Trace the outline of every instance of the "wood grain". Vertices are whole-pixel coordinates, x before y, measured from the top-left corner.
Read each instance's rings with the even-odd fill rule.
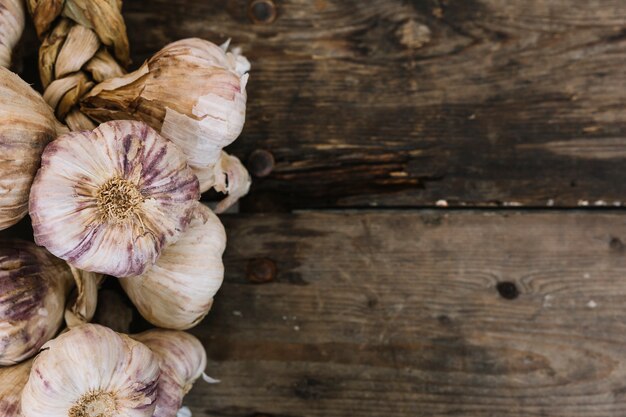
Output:
[[[197,416],[391,416],[521,416],[606,417],[626,414],[626,279],[626,217],[620,213],[400,212],[226,216],[229,243],[226,256],[227,277],[210,315],[194,332],[201,338],[209,353],[208,374],[223,381],[213,386],[198,382],[185,401]],[[249,259],[270,258],[278,269],[273,282],[254,285],[245,278]],[[514,286],[520,294],[512,300],[498,294],[504,282]]]
[[[242,208],[249,211],[274,211],[316,207],[408,206],[459,205],[528,205],[532,206],[623,205],[626,186],[624,172],[626,136],[626,3],[622,0],[413,0],[276,0],[277,18],[272,24],[255,24],[249,19],[246,0],[151,0],[125,0],[124,11],[136,66],[166,43],[184,37],[197,36],[220,42],[231,36],[254,64],[249,87],[249,116],[243,135],[232,149],[244,159],[255,149],[269,149],[277,159],[274,171],[266,178],[258,179]]]

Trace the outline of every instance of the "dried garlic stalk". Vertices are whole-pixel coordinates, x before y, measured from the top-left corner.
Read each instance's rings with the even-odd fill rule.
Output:
[[[199,194],[198,180],[187,164],[185,156],[172,144],[144,123],[120,120],[102,124],[93,131],[72,132],[59,137],[46,148],[42,158],[42,165],[31,187],[30,212],[36,243],[45,247],[52,253],[79,269],[118,277],[139,275],[156,262],[163,248],[177,241],[189,223]]]
[[[121,279],[120,283],[143,317],[154,325],[164,328],[181,330],[191,328],[206,316],[212,304],[214,296],[219,289],[223,280],[224,270],[222,256],[226,243],[226,235],[220,220],[204,205],[197,203],[190,225],[177,242],[165,249],[155,265],[141,276]]]
[[[200,341],[195,337],[185,332],[159,329],[155,329],[131,336],[150,348],[157,357],[161,371],[161,376],[159,382],[156,407],[153,417],[174,417],[181,407],[184,396],[190,391],[194,383],[204,372],[207,362],[206,352]]]
[[[129,48],[125,25],[121,13],[121,0],[27,0],[28,7],[38,34],[42,40],[39,55],[40,76],[45,90],[44,97],[54,110],[59,119],[65,121],[72,130],[91,129],[95,127],[89,119],[81,115],[77,105],[82,96],[88,92],[97,82],[124,74],[124,68],[129,62]]]
[[[27,214],[29,194],[31,185],[40,163],[41,155],[46,145],[56,136],[58,123],[49,107],[38,93],[15,74],[4,68],[0,68],[0,230],[7,228],[15,224]]]
[[[92,324],[86,324],[73,328],[47,343],[34,361],[30,375],[22,394],[22,411],[25,417],[91,417],[118,416],[151,417],[154,413],[160,371],[158,360],[149,348],[125,335],[119,334],[105,327]]]
[[[24,6],[22,0],[0,0],[0,65],[7,68],[11,66],[13,50],[20,39],[24,28]]]
[[[54,336],[62,324],[65,301],[73,284],[72,273],[67,265],[33,243],[18,240],[0,241],[0,367],[16,364],[34,355],[40,347]]]
[[[7,417],[22,417],[21,408],[21,397],[23,388],[27,382],[32,364],[33,360],[28,360],[17,365],[0,368],[0,416]]]
[[[232,166],[234,158],[225,154],[221,149],[234,141],[241,133],[245,119],[249,62],[236,48],[233,52],[227,52],[228,44],[221,47],[204,40],[193,38],[182,40],[169,44],[147,61],[137,71],[121,77],[110,79],[99,84],[82,100],[81,110],[93,119],[100,121],[128,118],[144,121],[180,147],[197,173],[206,177],[206,171],[215,172],[226,166]],[[248,191],[249,177],[242,164],[237,160],[237,175],[228,179],[230,186],[222,186],[227,190],[237,190],[223,206],[231,204]],[[219,187],[219,177],[224,174],[210,175],[214,182],[206,181],[206,187]]]

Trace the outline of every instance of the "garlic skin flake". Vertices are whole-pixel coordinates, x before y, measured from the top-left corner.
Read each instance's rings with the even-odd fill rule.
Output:
[[[163,138],[145,123],[125,120],[104,123],[92,131],[72,132],[61,136],[47,146],[42,157],[42,165],[33,183],[30,198],[30,212],[36,243],[45,247],[52,253],[79,269],[118,277],[140,275],[156,262],[163,248],[177,241],[189,223],[199,192],[198,180],[186,163],[186,158],[175,145]]]
[[[22,391],[28,379],[33,360],[29,360],[13,366],[0,368],[0,416],[5,417],[22,417],[21,408],[21,397]]]
[[[27,383],[22,394],[22,411],[25,417],[109,417],[118,416],[151,417],[155,409],[158,383],[160,371],[158,360],[149,348],[125,335],[119,334],[105,327],[93,324],[86,324],[74,328],[47,343],[35,360]]]
[[[236,49],[232,52],[226,52],[227,44],[222,48],[208,41],[196,38],[190,38],[171,43],[158,52],[133,73],[99,83],[83,100],[81,110],[98,122],[126,117],[144,121],[157,130],[166,138],[174,142],[187,156],[192,167],[205,167],[215,164],[222,148],[233,142],[241,133],[245,119],[247,94],[245,88],[251,63]]]
[[[132,336],[132,337],[149,347],[157,357],[161,371],[161,376],[159,381],[158,392],[154,417],[175,417],[182,405],[184,396],[190,391],[194,383],[203,373],[207,364],[207,358],[205,350],[201,343],[197,338],[186,332],[158,329],[154,329]]]
[[[39,94],[34,91],[30,86],[15,74],[8,70],[0,67],[0,230],[5,229],[15,224],[27,214],[28,208],[29,191],[34,177],[39,167],[41,156],[45,146],[56,136],[56,120],[52,111]]]
[[[210,309],[214,296],[222,284],[224,273],[222,258],[226,243],[225,229],[217,217],[207,206],[197,203],[190,225],[178,242],[166,248],[154,266],[141,276],[120,279],[120,283],[133,303],[145,319],[156,326],[169,329],[183,330],[193,327],[204,318]]]
[[[36,354],[40,347],[54,336],[62,324],[65,301],[73,284],[72,273],[66,264],[31,242],[16,240],[1,240],[0,245],[0,366],[14,365]]]

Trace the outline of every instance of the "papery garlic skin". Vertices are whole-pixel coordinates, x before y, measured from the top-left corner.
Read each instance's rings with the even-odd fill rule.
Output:
[[[52,111],[39,94],[15,74],[8,70],[0,67],[0,230],[7,228],[15,224],[27,214],[28,208],[29,190],[40,163],[41,155],[45,147],[56,135],[56,120]]]
[[[197,178],[188,166],[185,157],[178,148],[144,123],[120,120],[104,123],[92,131],[73,132],[60,136],[45,149],[42,158],[42,165],[33,183],[30,200],[30,210],[36,243],[45,247],[52,253],[77,268],[119,277],[139,275],[155,263],[163,248],[178,240],[182,232],[186,229],[199,196],[199,186]]]
[[[205,350],[201,343],[197,338],[186,332],[158,329],[154,329],[136,335],[130,336],[147,346],[154,352],[158,359],[161,372],[159,383],[156,407],[153,417],[174,417],[182,405],[183,398],[190,390],[195,382],[203,373],[207,364],[207,358]]]
[[[240,198],[248,193],[251,185],[251,178],[248,172],[239,159],[222,151],[218,162],[213,166],[206,168],[196,168],[194,170],[199,180],[201,193],[205,192],[212,188],[219,192],[227,194],[227,197],[220,201],[215,208],[215,212],[219,214],[224,212],[234,205]]]
[[[62,325],[65,301],[73,283],[71,271],[66,264],[31,242],[16,240],[0,240],[0,366],[14,365],[36,354],[40,347],[54,336]]]
[[[0,416],[5,417],[22,417],[21,408],[21,399],[22,391],[28,379],[33,360],[29,360],[13,366],[0,368]]]
[[[12,62],[12,54],[14,49],[21,37],[24,27],[24,5],[22,0],[0,0],[0,66],[8,68]]]
[[[206,40],[191,38],[169,44],[151,58],[139,70],[125,76],[105,81],[99,84],[83,99],[82,110],[95,120],[102,121],[123,118],[130,118],[144,121],[157,130],[166,138],[174,142],[187,156],[192,167],[205,167],[215,164],[219,157],[221,149],[234,141],[241,133],[245,119],[247,94],[245,88],[251,63],[236,50],[226,53],[227,45],[222,48]]]
[[[222,284],[224,273],[222,258],[226,243],[226,234],[220,220],[204,205],[197,203],[190,225],[178,241],[164,250],[161,256],[154,266],[141,276],[120,279],[120,283],[133,303],[145,319],[158,327],[181,330],[191,328],[204,318],[210,309],[214,296]]]
[[[149,348],[125,335],[119,334],[105,327],[93,324],[86,324],[74,328],[47,343],[35,360],[27,383],[22,394],[22,411],[25,417],[115,417],[113,416],[152,417],[155,408],[159,376],[160,372],[158,360]]]

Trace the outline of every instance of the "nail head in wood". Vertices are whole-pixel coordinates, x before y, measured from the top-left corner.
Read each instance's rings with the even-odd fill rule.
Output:
[[[276,278],[277,268],[275,262],[269,259],[265,258],[260,258],[256,259],[252,259],[248,262],[246,272],[247,279],[251,282],[256,283],[267,283],[272,281]]]
[[[275,20],[277,16],[277,12],[275,3],[271,0],[253,0],[249,2],[248,11],[248,15],[250,19],[253,23],[262,24],[270,24]]]
[[[272,171],[274,167],[275,162],[274,157],[270,152],[266,150],[258,149],[251,153],[248,159],[248,168],[252,174],[256,177],[265,177],[269,175]]]

